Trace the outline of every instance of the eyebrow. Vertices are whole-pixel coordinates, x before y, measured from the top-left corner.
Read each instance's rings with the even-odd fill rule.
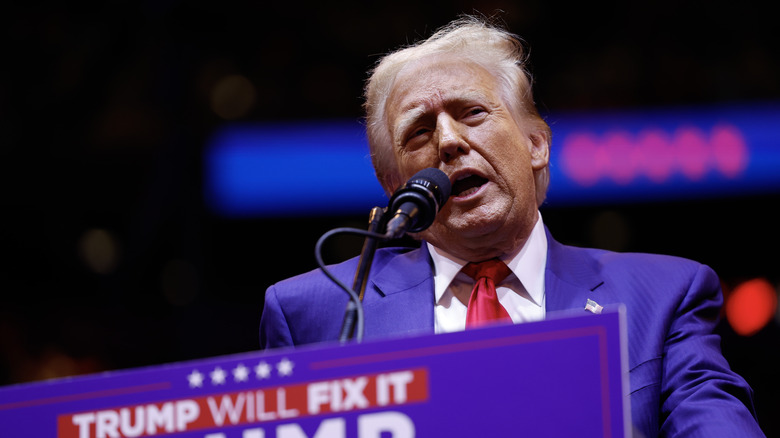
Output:
[[[414,102],[411,108],[400,114],[398,118],[399,120],[396,127],[393,131],[393,139],[401,138],[408,129],[417,123],[426,116],[427,112],[425,105]],[[449,106],[453,104],[478,101],[487,102],[492,102],[485,93],[479,90],[472,90],[464,92],[453,98],[446,101],[444,106]]]
[[[399,117],[399,121],[393,132],[393,138],[397,140],[403,137],[405,132],[412,126],[414,125],[426,115],[426,110],[420,106],[416,106],[402,113]]]

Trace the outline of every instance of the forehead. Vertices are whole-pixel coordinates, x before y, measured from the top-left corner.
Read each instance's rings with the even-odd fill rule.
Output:
[[[438,104],[445,104],[451,100],[485,99],[492,100],[498,99],[499,95],[497,82],[493,75],[483,66],[473,61],[449,55],[436,55],[413,61],[402,68],[397,75],[387,101],[387,110],[389,115],[401,113],[414,109],[419,111]]]

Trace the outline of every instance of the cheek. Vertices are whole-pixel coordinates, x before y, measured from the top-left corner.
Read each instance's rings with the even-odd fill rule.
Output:
[[[525,145],[516,137],[509,135],[495,136],[491,139],[494,162],[501,170],[504,174],[516,176],[525,172],[530,172],[531,167],[529,151]]]
[[[532,168],[528,151],[520,145],[513,148],[506,148],[504,153],[497,160],[499,168],[498,172],[506,185],[515,197],[522,196],[526,193],[535,193],[535,188],[534,173]],[[515,149],[513,153],[508,149]]]
[[[424,147],[413,150],[400,150],[396,152],[396,156],[402,176],[406,178],[410,177],[420,170],[429,167],[436,167],[438,158],[436,151],[429,147]]]

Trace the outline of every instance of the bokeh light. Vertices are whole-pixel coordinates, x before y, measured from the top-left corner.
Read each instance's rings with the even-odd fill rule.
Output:
[[[114,271],[118,262],[120,250],[116,237],[110,232],[104,229],[96,229],[88,229],[81,237],[78,244],[78,250],[84,264],[91,270],[99,274],[108,274]]]
[[[220,117],[227,120],[237,119],[247,114],[255,104],[256,94],[255,88],[251,81],[241,75],[228,75],[219,80],[213,88],[210,95],[211,109]]]
[[[751,336],[757,333],[767,325],[773,318],[777,310],[778,298],[776,289],[765,279],[753,279],[742,283],[735,287],[728,297],[725,304],[725,311],[727,320],[735,332],[743,336]]]

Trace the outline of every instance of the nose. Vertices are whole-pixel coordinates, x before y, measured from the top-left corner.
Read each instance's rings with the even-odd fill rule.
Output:
[[[437,137],[439,158],[443,163],[447,163],[461,155],[467,154],[470,150],[470,146],[464,138],[461,131],[462,127],[451,117],[447,114],[442,114],[437,121]]]

